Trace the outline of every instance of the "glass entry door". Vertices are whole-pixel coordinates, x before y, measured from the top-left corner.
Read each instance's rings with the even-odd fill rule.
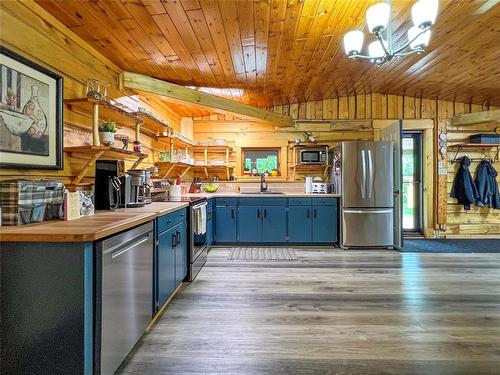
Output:
[[[422,132],[403,132],[402,151],[403,199],[403,230],[406,232],[420,233],[422,230],[422,140]]]

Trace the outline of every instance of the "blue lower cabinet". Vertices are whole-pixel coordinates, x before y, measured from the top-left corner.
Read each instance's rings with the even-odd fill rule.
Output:
[[[262,217],[262,238],[263,242],[268,243],[282,243],[287,241],[287,208],[284,206],[269,206],[265,207],[261,207]]]
[[[176,240],[176,244],[174,248],[175,252],[175,287],[177,288],[185,278],[187,275],[187,261],[188,263],[187,254],[188,249],[187,242],[187,223],[183,222],[175,228]]]
[[[236,242],[237,238],[236,233],[236,206],[226,206],[222,207],[216,207],[215,226],[215,239],[217,243],[232,243]]]
[[[239,206],[238,209],[238,242],[247,243],[253,243],[262,242],[262,208],[258,206]]]
[[[158,290],[158,307],[161,307],[170,297],[176,288],[175,273],[176,262],[174,248],[176,241],[176,232],[174,227],[162,233],[158,236],[158,274],[157,272],[158,282],[157,286]]]
[[[212,211],[208,212],[207,210],[207,243],[209,246],[213,244],[213,235],[214,231],[213,229],[214,225],[213,220],[213,213]]]
[[[308,243],[312,242],[312,208],[309,204],[305,206],[289,206],[289,223],[288,228],[289,238],[289,242],[296,243]]]
[[[312,243],[332,243],[337,241],[337,206],[312,206],[313,215],[312,224]]]

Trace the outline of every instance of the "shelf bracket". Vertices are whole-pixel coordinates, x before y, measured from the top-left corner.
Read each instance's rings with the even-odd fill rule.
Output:
[[[135,169],[136,167],[140,165],[145,158],[143,157],[141,158],[140,158],[134,162],[133,167],[132,165],[131,169]]]
[[[167,177],[174,168],[175,167],[175,163],[174,165],[173,163],[164,175],[163,178],[167,178]]]
[[[93,166],[96,161],[104,154],[104,151],[98,151],[89,159],[78,175],[73,181],[73,184],[76,185],[81,182],[81,181],[85,176],[89,168]]]
[[[191,167],[189,165],[182,173],[179,178],[181,178],[189,171]]]
[[[92,110],[92,126],[93,132],[92,130],[93,136],[93,146],[100,146],[99,131],[99,104],[95,103],[93,103]]]

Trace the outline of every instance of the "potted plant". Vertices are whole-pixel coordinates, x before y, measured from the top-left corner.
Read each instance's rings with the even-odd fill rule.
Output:
[[[279,176],[279,170],[276,168],[274,168],[271,173],[271,177],[272,176],[274,177]]]
[[[108,119],[109,120],[104,120],[100,121],[99,126],[99,134],[100,142],[106,145],[112,145],[114,142],[114,136],[118,129],[115,121],[110,120]]]

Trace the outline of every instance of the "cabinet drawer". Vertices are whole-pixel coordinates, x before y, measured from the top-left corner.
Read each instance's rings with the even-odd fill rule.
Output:
[[[313,199],[305,197],[303,198],[289,198],[289,205],[292,206],[305,206],[310,205],[312,204],[311,200]]]
[[[338,199],[336,198],[312,198],[312,205],[317,206],[325,205],[330,206],[337,206],[337,203]]]
[[[216,205],[217,207],[236,206],[237,204],[237,198],[216,198]]]
[[[188,209],[185,208],[181,209],[166,215],[164,215],[158,218],[158,233],[161,233],[175,225],[186,220],[187,216],[187,210]]]
[[[239,204],[243,206],[286,206],[287,202],[287,198],[252,198],[248,197],[250,198],[239,198]]]

